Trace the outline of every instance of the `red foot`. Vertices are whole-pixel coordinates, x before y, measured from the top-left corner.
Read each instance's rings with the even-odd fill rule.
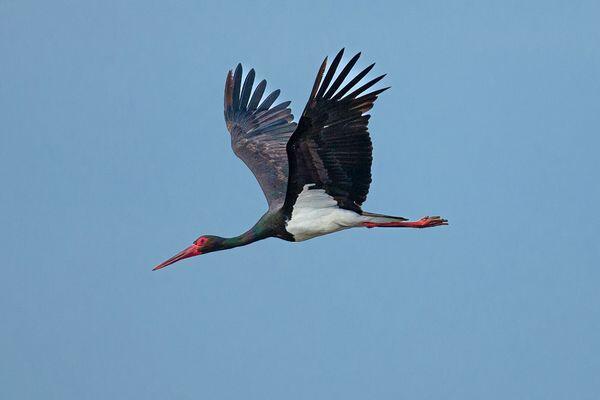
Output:
[[[443,225],[448,225],[447,220],[443,219],[439,216],[427,217],[424,217],[417,221],[403,221],[380,223],[366,222],[362,225],[368,228],[381,227],[397,227],[420,228],[425,228]]]

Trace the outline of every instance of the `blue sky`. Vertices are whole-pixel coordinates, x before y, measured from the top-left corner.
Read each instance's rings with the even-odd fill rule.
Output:
[[[595,399],[600,389],[600,274],[599,269],[600,139],[600,3],[591,1],[415,2],[153,2],[144,1],[98,2],[0,1],[0,235],[3,257],[0,285],[0,397],[4,399],[336,399]],[[441,214],[450,220],[451,226],[427,230],[352,230],[298,244],[271,239],[245,247],[186,260],[158,273],[149,270],[202,234],[233,236],[249,228],[267,207],[250,171],[232,154],[223,120],[223,86],[227,70],[242,62],[292,103],[296,116],[302,110],[321,59],[345,46],[349,56],[363,50],[362,67],[373,61],[392,89],[381,96],[372,113],[371,130],[374,146],[373,182],[365,210],[412,217]]]

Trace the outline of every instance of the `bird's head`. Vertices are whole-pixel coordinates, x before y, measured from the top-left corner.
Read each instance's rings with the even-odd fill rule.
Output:
[[[226,239],[217,236],[203,235],[194,241],[192,245],[152,269],[155,270],[161,269],[176,262],[184,259],[211,252],[224,249],[224,240]]]

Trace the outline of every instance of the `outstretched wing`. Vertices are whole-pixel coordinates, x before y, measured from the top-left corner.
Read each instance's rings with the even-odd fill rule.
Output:
[[[360,56],[359,52],[346,65],[332,83],[335,73],[343,54],[343,48],[336,56],[324,77],[327,57],[323,62],[318,73],[308,102],[295,131],[288,142],[287,149],[290,166],[290,175],[285,205],[287,212],[291,211],[300,193],[304,190],[322,189],[337,202],[338,207],[362,213],[360,205],[366,200],[371,180],[372,145],[368,130],[368,123],[370,116],[365,114],[371,109],[378,95],[388,88],[384,88],[362,95],[386,75],[380,76],[355,89],[356,85],[367,75],[374,65],[372,64],[358,74],[340,89]]]
[[[296,127],[287,101],[271,107],[279,95],[281,90],[275,90],[261,102],[267,83],[263,80],[253,89],[255,74],[253,68],[249,71],[242,86],[242,67],[239,63],[234,74],[230,70],[226,78],[224,112],[226,124],[231,136],[231,143],[234,153],[245,163],[255,176],[269,204],[269,209],[278,209],[283,205],[286,193],[288,177],[288,162],[286,150],[286,145],[292,133]]]

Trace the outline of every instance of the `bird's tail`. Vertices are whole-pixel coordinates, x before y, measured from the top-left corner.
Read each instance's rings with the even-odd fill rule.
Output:
[[[403,217],[386,215],[367,212],[363,211],[362,214],[366,218],[366,222],[379,223],[395,222],[402,221],[407,221],[408,219]]]
[[[361,225],[368,228],[381,227],[399,227],[422,228],[444,225],[448,225],[447,220],[438,216],[428,217],[424,217],[417,221],[409,221],[403,217],[392,216],[365,212],[363,210],[362,215],[364,219]]]

